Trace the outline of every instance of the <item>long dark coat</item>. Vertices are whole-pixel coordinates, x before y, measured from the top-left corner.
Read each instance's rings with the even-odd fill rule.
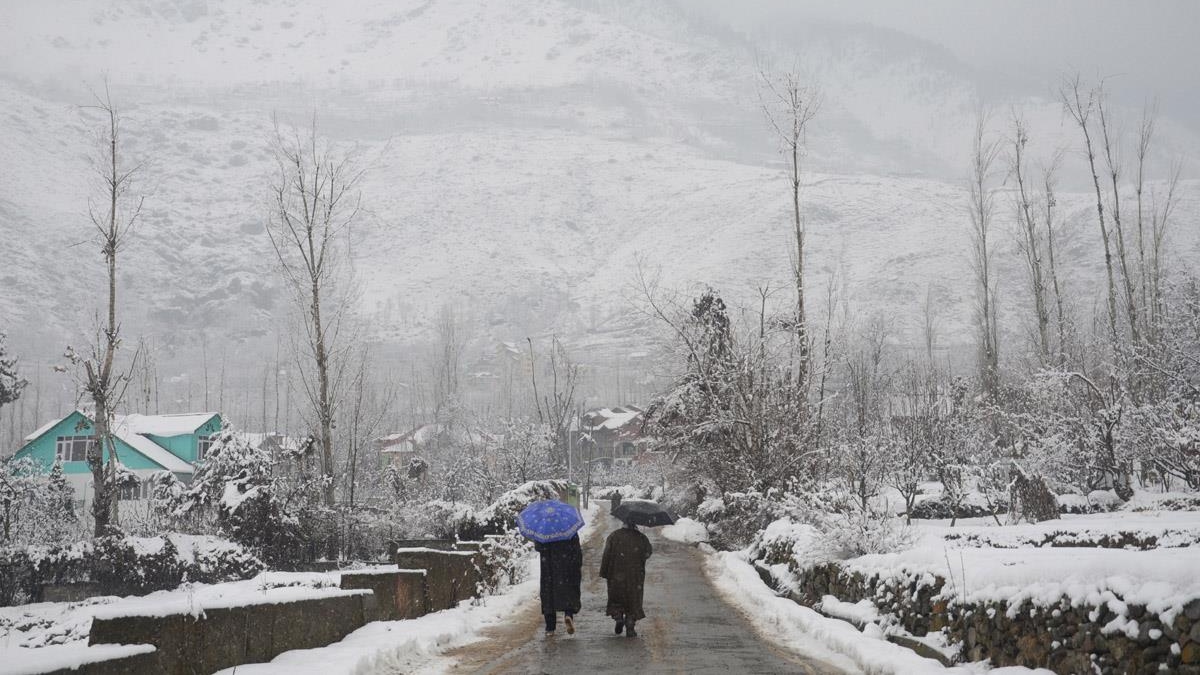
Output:
[[[535,542],[535,549],[540,555],[540,595],[543,615],[560,611],[573,613],[578,613],[581,608],[582,549],[577,535],[568,540],[544,544]]]
[[[647,537],[635,529],[623,527],[609,535],[606,542],[599,575],[607,580],[608,592],[607,614],[615,619],[624,615],[627,621],[636,621],[645,617],[643,602],[646,562],[652,553],[652,547]]]

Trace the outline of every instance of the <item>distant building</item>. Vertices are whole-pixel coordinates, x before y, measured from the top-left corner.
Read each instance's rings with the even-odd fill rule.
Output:
[[[162,471],[169,471],[182,480],[189,481],[194,473],[195,464],[203,460],[222,424],[220,413],[207,412],[170,415],[114,415],[112,428],[113,442],[118,460],[135,475],[144,478]],[[57,459],[61,460],[64,473],[75,490],[77,498],[86,501],[92,492],[92,477],[86,462],[87,449],[96,443],[93,418],[80,411],[75,411],[65,417],[49,422],[25,437],[25,444],[14,454],[14,459],[29,458],[35,460],[47,474]],[[122,499],[143,499],[148,496],[149,484],[143,480],[140,487],[122,494]]]
[[[300,452],[305,439],[292,437],[277,433],[263,432],[238,432],[237,435],[249,445],[254,448],[266,451],[276,460],[286,455]]]
[[[379,453],[381,465],[385,466],[390,465],[407,469],[412,458],[417,457],[423,457],[432,451],[436,450],[444,434],[442,425],[437,423],[421,424],[406,433],[396,433],[378,438],[373,442]]]
[[[573,430],[580,440],[580,460],[590,460],[606,458],[616,462],[628,462],[648,448],[651,439],[643,434],[645,418],[644,410],[637,406],[629,405],[616,407],[592,409],[584,412],[576,423]]]

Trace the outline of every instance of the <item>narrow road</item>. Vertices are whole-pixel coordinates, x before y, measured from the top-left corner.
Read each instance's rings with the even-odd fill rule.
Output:
[[[749,673],[790,673],[820,675],[840,673],[835,667],[781,651],[759,637],[746,619],[723,602],[708,581],[701,567],[703,553],[693,546],[667,540],[647,528],[655,553],[648,562],[645,604],[647,618],[638,623],[638,638],[614,635],[612,621],[605,614],[606,582],[597,576],[604,540],[611,528],[620,524],[606,515],[603,523],[584,544],[583,610],[576,620],[578,630],[575,636],[567,636],[560,617],[557,634],[545,637],[537,601],[514,616],[507,625],[491,632],[485,640],[446,654],[456,662],[448,673],[508,673],[580,674],[600,673],[719,673],[726,675]]]

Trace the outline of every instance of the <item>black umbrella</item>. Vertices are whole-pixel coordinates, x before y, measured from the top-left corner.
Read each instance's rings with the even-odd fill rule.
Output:
[[[674,524],[677,518],[667,511],[660,505],[655,502],[639,500],[624,500],[611,512],[613,516],[625,522],[639,526],[654,527]]]

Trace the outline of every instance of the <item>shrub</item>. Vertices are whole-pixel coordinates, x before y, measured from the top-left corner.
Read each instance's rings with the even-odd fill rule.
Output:
[[[742,549],[749,545],[757,534],[765,528],[773,521],[785,515],[785,507],[770,495],[757,492],[739,493],[730,491],[719,498],[711,498],[700,504],[696,511],[696,519],[707,525],[710,535],[710,543],[715,547],[730,550]]]
[[[530,542],[513,529],[502,536],[488,537],[481,546],[480,581],[478,585],[478,597],[494,594],[505,587],[522,582],[529,572],[525,562],[532,550]]]
[[[504,493],[491,505],[459,521],[456,530],[457,538],[464,540],[481,540],[487,535],[502,535],[515,527],[517,515],[530,504],[538,501],[562,499],[567,490],[567,482],[560,480],[545,480],[543,481],[530,481]]]
[[[994,499],[991,507],[980,501],[969,499],[955,507],[953,503],[941,496],[935,496],[917,503],[912,510],[912,517],[916,519],[941,519],[987,517],[1008,512],[1007,499],[1001,498]]]
[[[134,595],[175,588],[184,582],[216,583],[253,577],[266,568],[260,559],[234,543],[206,537],[197,538],[176,535],[148,538],[111,536],[65,546],[0,549],[0,605],[22,604],[39,598],[44,584],[91,583],[98,584],[102,593],[112,595]]]

